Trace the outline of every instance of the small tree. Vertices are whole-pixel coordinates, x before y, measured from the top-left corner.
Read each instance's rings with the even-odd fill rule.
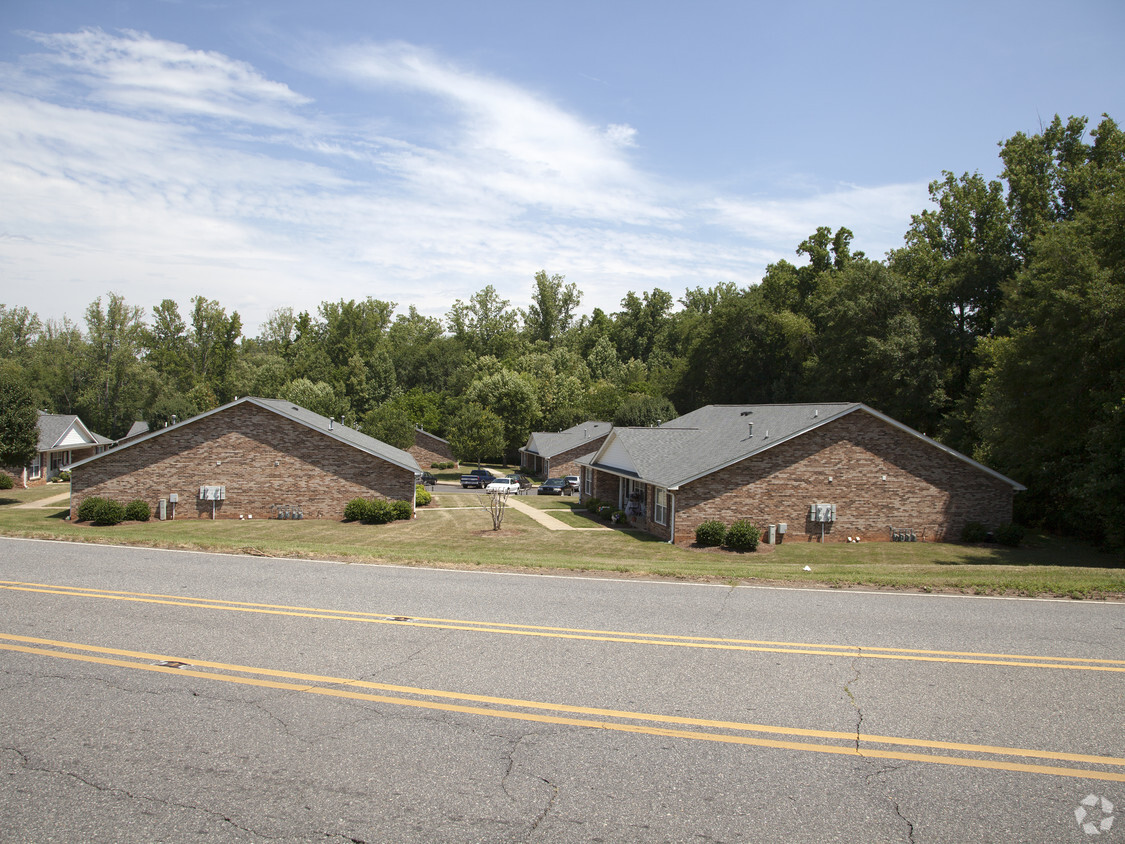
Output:
[[[487,508],[492,518],[494,531],[499,531],[506,511],[507,501],[509,493],[506,491],[495,491],[487,493]]]
[[[504,426],[499,417],[475,403],[471,402],[464,405],[451,421],[450,425],[449,438],[453,452],[461,462],[473,461],[479,465],[484,457],[495,457],[502,454],[504,447]]]

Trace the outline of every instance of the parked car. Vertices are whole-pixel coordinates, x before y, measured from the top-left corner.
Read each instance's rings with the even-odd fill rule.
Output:
[[[488,469],[475,469],[461,476],[461,484],[462,488],[475,488],[482,489],[496,479],[496,475]]]
[[[521,492],[530,488],[532,485],[531,479],[522,474],[517,473],[506,477],[516,480],[518,484]]]
[[[495,479],[485,487],[485,491],[491,493],[497,492],[504,493],[518,493],[520,489],[518,480],[509,477]]]
[[[422,471],[419,483],[424,486],[428,486],[433,487],[436,483],[436,477],[431,473],[426,471]]]
[[[571,490],[564,478],[550,478],[542,483],[539,487],[537,494],[542,495],[555,495],[570,494]]]
[[[564,479],[573,491],[578,491],[580,487],[580,479],[578,475],[572,475],[568,476],[565,476]]]

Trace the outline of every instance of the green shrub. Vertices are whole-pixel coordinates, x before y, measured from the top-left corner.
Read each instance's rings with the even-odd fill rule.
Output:
[[[421,485],[416,486],[416,496],[415,500],[417,506],[426,506],[430,504],[432,500],[432,494]]]
[[[94,517],[91,523],[96,526],[111,526],[116,525],[125,520],[126,516],[126,511],[124,506],[116,501],[108,500],[103,500],[96,509]]]
[[[106,500],[100,497],[92,496],[83,500],[77,509],[76,516],[76,521],[93,521],[96,516],[98,510]]]
[[[413,514],[412,508],[409,501],[399,500],[389,502],[393,517],[393,520],[408,520],[412,518]]]
[[[71,474],[69,470],[61,470],[55,477],[51,479],[52,482],[65,483],[69,483],[71,479]]]
[[[966,524],[961,533],[961,541],[968,543],[978,543],[987,541],[989,534],[986,526],[979,522],[974,521]]]
[[[714,547],[721,546],[725,540],[727,533],[727,529],[724,523],[718,520],[710,520],[702,523],[696,528],[695,537],[697,544],[706,547]]]
[[[1020,526],[1012,523],[1008,523],[998,527],[995,532],[995,541],[1001,544],[1013,547],[1019,546],[1025,535],[1025,530]]]
[[[125,507],[125,518],[134,521],[146,522],[150,520],[151,516],[151,510],[149,506],[145,501],[137,499],[129,502]]]
[[[612,516],[616,508],[609,504],[602,503],[597,509],[597,514],[603,519],[608,521],[612,519]]]
[[[626,522],[627,517],[625,511],[617,509],[614,509],[611,514],[610,520],[616,524],[621,524]]]
[[[357,497],[348,502],[344,511],[344,521],[348,522],[365,520],[369,509],[369,500],[361,497]]]
[[[746,520],[738,520],[726,531],[725,543],[726,547],[735,551],[756,551],[760,538],[760,529]]]
[[[586,501],[585,504],[587,511],[596,514],[603,503],[601,500],[591,495]]]
[[[367,511],[362,521],[368,524],[384,524],[388,523],[396,518],[394,510],[390,502],[380,499],[369,500]]]
[[[0,490],[8,490],[13,489],[14,485],[12,477],[6,473],[0,471]]]

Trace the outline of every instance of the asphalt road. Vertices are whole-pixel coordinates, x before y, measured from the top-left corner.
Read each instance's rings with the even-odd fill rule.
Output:
[[[1125,604],[717,586],[381,567],[0,539],[0,842],[292,841],[328,842],[960,842],[1125,841]]]

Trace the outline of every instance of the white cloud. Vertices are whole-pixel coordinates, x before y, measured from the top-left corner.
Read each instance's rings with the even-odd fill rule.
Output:
[[[786,256],[819,225],[846,225],[856,231],[856,248],[898,245],[910,213],[924,207],[926,186],[846,187],[789,201],[706,194],[698,185],[670,185],[633,164],[636,129],[621,123],[598,128],[545,97],[503,80],[465,70],[412,45],[369,45],[336,50],[317,64],[358,88],[354,112],[375,112],[365,118],[319,114],[309,97],[264,76],[243,61],[134,33],[84,32],[33,36],[43,51],[0,68],[0,192],[11,199],[0,205],[0,303],[25,304],[45,318],[80,314],[94,297],[112,289],[146,308],[168,296],[183,303],[198,293],[240,311],[250,332],[279,305],[314,310],[321,301],[377,296],[436,315],[490,283],[517,305],[526,304],[536,270],[564,273],[585,292],[584,306],[615,310],[626,291],[662,287],[677,296],[688,286],[755,282],[769,262]],[[384,94],[445,107],[413,109],[409,124],[389,109]]]
[[[121,109],[213,117],[266,124],[290,126],[296,123],[289,109],[310,102],[284,85],[264,78],[248,64],[217,53],[189,49],[184,45],[152,38],[146,34],[127,30],[116,36],[94,27],[73,33],[52,34],[25,33],[51,52],[30,57],[24,66],[31,72],[88,88],[92,98]]]

